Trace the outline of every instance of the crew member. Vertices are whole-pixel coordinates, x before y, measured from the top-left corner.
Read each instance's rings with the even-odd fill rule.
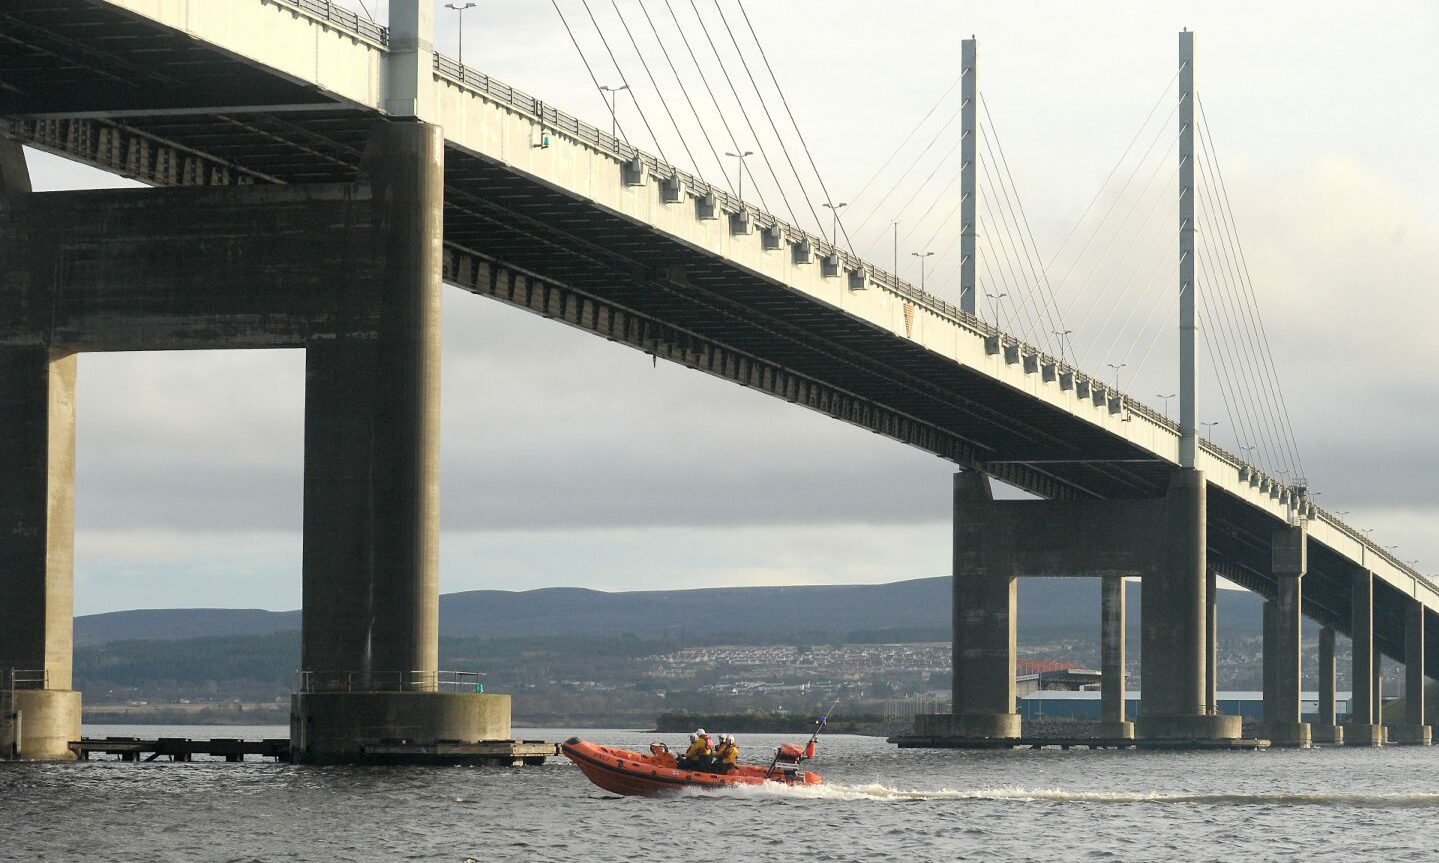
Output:
[[[703,728],[699,728],[691,737],[691,743],[684,756],[678,763],[678,768],[692,770],[704,768],[713,751],[711,741]]]
[[[723,774],[731,771],[736,766],[739,754],[737,743],[732,735],[723,735],[721,744],[715,752],[714,759],[715,765],[714,772]]]

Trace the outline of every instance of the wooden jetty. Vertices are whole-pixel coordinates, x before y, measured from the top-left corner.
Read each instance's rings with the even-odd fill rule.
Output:
[[[163,737],[155,739],[144,739],[137,737],[86,738],[68,745],[80,760],[90,760],[93,755],[112,755],[123,761],[155,761],[162,758],[178,762],[190,762],[196,755],[221,758],[230,763],[242,762],[246,756],[256,756],[287,763],[290,759],[290,743],[288,738],[249,740],[234,738],[216,738],[205,740]]]
[[[191,762],[198,756],[220,758],[229,763],[243,762],[248,755],[287,763],[291,761],[290,742],[288,738],[249,740],[235,738],[215,738],[206,740],[164,737],[153,739],[111,736],[103,738],[86,738],[68,744],[79,760],[91,760],[92,756],[114,756],[122,762],[151,762],[163,759],[175,762]],[[365,745],[362,760],[366,763],[414,764],[465,764],[495,766],[541,765],[546,758],[560,755],[558,744],[535,740],[449,741],[418,745],[403,739]]]

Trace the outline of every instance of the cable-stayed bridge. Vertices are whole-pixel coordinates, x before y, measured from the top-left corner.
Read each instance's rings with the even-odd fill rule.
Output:
[[[1132,147],[1177,128],[1171,168],[1144,168],[1139,195],[1117,218],[1169,226],[1129,243],[1144,255],[1132,269],[1089,272],[1099,296],[1122,282],[1177,276],[1167,300],[1099,304],[1103,333],[1111,315],[1180,315],[1180,421],[1129,396],[1109,381],[1156,342],[1101,371],[1075,359],[1095,305],[1076,323],[1051,284],[978,90],[977,43],[967,39],[960,63],[956,169],[918,167],[961,188],[958,200],[911,196],[957,226],[959,303],[945,301],[858,254],[833,197],[800,205],[793,184],[755,180],[753,161],[786,161],[798,179],[809,148],[755,155],[734,140],[735,176],[710,142],[723,183],[704,180],[688,142],[689,170],[629,144],[611,90],[609,131],[435,52],[430,4],[394,2],[388,27],[320,0],[14,0],[0,9],[0,245],[7,263],[0,277],[0,422],[13,445],[0,455],[0,668],[9,669],[28,757],[60,757],[78,733],[79,695],[70,689],[75,353],[90,351],[305,347],[307,365],[303,673],[291,723],[297,754],[317,759],[363,757],[366,741],[399,737],[474,739],[508,736],[508,697],[445,691],[437,664],[438,295],[441,280],[888,436],[956,463],[955,712],[918,730],[931,739],[1014,738],[1014,578],[1039,574],[1105,577],[1106,735],[1136,734],[1122,714],[1123,577],[1144,579],[1143,710],[1137,735],[1156,742],[1237,739],[1238,718],[1215,715],[1216,578],[1223,577],[1267,597],[1266,695],[1272,739],[1302,745],[1312,733],[1298,715],[1300,613],[1325,625],[1321,680],[1329,705],[1320,736],[1333,740],[1333,632],[1354,639],[1356,705],[1350,741],[1381,742],[1375,670],[1381,653],[1405,662],[1410,686],[1422,685],[1439,591],[1420,574],[1310,500],[1279,393],[1271,357],[1211,338],[1225,327],[1196,295],[1213,285],[1253,312],[1252,294],[1211,149],[1194,118],[1192,34],[1182,35],[1177,105],[1167,118],[1153,110]],[[151,190],[30,193],[21,144],[144,181]],[[1197,342],[1207,339],[1233,425],[1256,446],[1237,456],[1202,438],[1196,404]],[[1034,494],[1040,501],[991,501],[987,476]],[[1075,262],[1116,242],[1082,225]],[[1421,703],[1396,735],[1428,739]],[[744,178],[787,216],[741,197]],[[703,49],[704,32],[666,59]]]

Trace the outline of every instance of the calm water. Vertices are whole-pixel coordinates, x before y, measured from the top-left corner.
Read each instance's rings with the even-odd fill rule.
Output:
[[[1061,751],[998,753],[899,751],[877,739],[836,735],[824,740],[815,767],[830,783],[821,789],[756,789],[664,800],[613,797],[589,784],[564,758],[540,768],[318,768],[258,763],[0,765],[0,860],[41,861],[462,861],[529,860],[624,861],[661,859],[730,862],[750,856],[810,861],[1061,861],[1434,860],[1439,849],[1439,748],[1195,754]],[[283,727],[177,728],[94,726],[86,734],[283,737]],[[594,730],[580,733],[591,740],[642,748],[654,734]],[[752,758],[785,738],[744,734],[739,741]],[[519,736],[557,740],[571,731],[520,729]]]

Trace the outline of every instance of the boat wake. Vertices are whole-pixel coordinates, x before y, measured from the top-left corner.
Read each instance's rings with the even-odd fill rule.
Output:
[[[718,793],[737,796],[775,796],[793,799],[894,802],[927,801],[998,801],[1096,804],[1159,805],[1170,804],[1252,806],[1301,806],[1320,805],[1365,808],[1439,808],[1439,793],[1342,793],[1336,792],[1198,793],[1121,792],[1012,788],[907,790],[874,783],[855,785],[832,784],[804,786],[768,785],[730,788]]]

